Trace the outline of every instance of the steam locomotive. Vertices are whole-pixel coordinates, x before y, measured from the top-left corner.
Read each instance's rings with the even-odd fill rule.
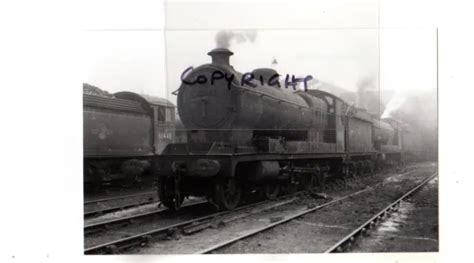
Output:
[[[267,80],[278,73],[274,69],[262,68],[253,70],[254,79],[252,85],[239,83],[242,75],[228,63],[233,52],[227,49],[217,48],[208,53],[212,58],[212,63],[201,65],[188,74],[177,92],[177,108],[186,133],[186,142],[168,144],[161,155],[153,157],[154,172],[158,177],[158,193],[162,203],[172,209],[178,209],[187,195],[204,196],[221,209],[233,209],[238,205],[246,192],[260,192],[268,198],[274,198],[282,191],[293,192],[300,188],[309,188],[318,185],[322,186],[329,176],[354,176],[359,173],[373,173],[377,166],[387,162],[396,162],[401,160],[402,133],[400,125],[396,120],[378,118],[361,109],[355,108],[333,94],[320,90],[295,90],[266,85],[267,81],[256,81],[263,79]],[[216,79],[211,83],[196,80],[199,75],[211,79],[216,72],[236,76],[230,85],[225,79]]]
[[[118,92],[109,97],[87,94],[83,94],[83,123],[84,151],[84,182],[86,191],[92,189],[96,189],[104,185],[114,185],[128,186],[151,177],[150,169],[151,165],[150,157],[161,152],[167,144],[174,140],[175,115],[175,106],[170,102],[162,98],[136,94],[131,92]]]

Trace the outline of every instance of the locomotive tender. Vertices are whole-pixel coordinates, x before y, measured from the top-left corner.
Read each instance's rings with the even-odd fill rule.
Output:
[[[143,95],[139,95],[131,92],[120,92],[111,97],[83,94],[83,124],[84,152],[84,182],[87,189],[91,186],[97,187],[103,184],[118,183],[128,185],[142,179],[151,166],[150,157],[161,152],[167,144],[174,140],[174,105],[165,99]]]
[[[218,47],[207,54],[212,57],[212,63],[199,66],[188,74],[178,90],[177,105],[180,118],[186,130],[186,142],[168,144],[160,156],[153,157],[154,172],[158,177],[158,191],[161,202],[170,209],[178,209],[186,195],[205,196],[221,209],[232,209],[237,206],[246,192],[259,191],[271,199],[277,196],[280,190],[292,192],[299,188],[309,188],[317,184],[322,185],[329,175],[346,176],[373,172],[377,164],[389,160],[400,160],[401,148],[401,137],[400,128],[396,121],[381,120],[363,110],[352,107],[336,96],[320,90],[295,90],[266,85],[268,79],[277,74],[276,70],[264,68],[252,70],[254,77],[253,86],[240,83],[242,74],[234,69],[228,61],[233,52]],[[204,76],[209,80],[216,71],[236,76],[229,89],[227,79],[215,79],[213,83],[196,81],[197,76]]]

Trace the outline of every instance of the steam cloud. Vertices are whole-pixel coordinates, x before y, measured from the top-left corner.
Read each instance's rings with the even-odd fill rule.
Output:
[[[389,118],[394,117],[393,114],[399,110],[403,105],[405,101],[405,98],[399,95],[397,95],[391,99],[385,107],[385,109],[381,117],[382,118]]]
[[[437,95],[436,90],[427,90],[425,91],[411,91],[399,92],[386,104],[384,112],[381,117],[384,118],[392,118],[398,120],[407,125],[408,129],[411,133],[412,140],[410,144],[412,148],[417,148],[417,158],[421,158],[421,160],[436,160],[437,158],[438,147],[437,118]]]
[[[217,48],[230,48],[232,42],[240,43],[248,41],[253,42],[254,42],[257,36],[257,30],[239,31],[222,30],[217,33],[215,39]]]
[[[346,102],[355,101],[358,108],[366,108],[369,112],[378,114],[381,109],[383,111],[380,118],[391,118],[400,121],[404,126],[408,134],[405,134],[411,148],[416,151],[414,158],[420,160],[436,160],[438,148],[437,125],[437,94],[436,90],[421,90],[414,88],[412,89],[378,90],[376,82],[377,78],[368,76],[360,79],[357,83],[357,91],[351,96],[347,96]]]

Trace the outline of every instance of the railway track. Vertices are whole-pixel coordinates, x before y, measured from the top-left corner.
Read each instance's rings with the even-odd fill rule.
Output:
[[[235,242],[250,238],[253,236],[291,221],[298,221],[296,219],[317,210],[322,210],[323,208],[327,208],[349,198],[367,191],[371,189],[367,189],[354,193],[320,205],[297,213],[286,216],[277,222],[261,226],[261,227],[253,229],[242,234],[214,244],[194,253],[201,254],[220,253],[223,249],[224,251]],[[354,241],[355,237],[362,231],[366,231],[365,226],[374,220],[379,220],[382,215],[386,215],[388,209],[391,209],[402,200],[406,198],[412,194],[434,178],[436,177],[437,173],[434,173],[409,191],[374,216],[367,222],[352,232],[348,235],[343,237],[340,242],[339,242],[328,250],[329,251],[335,250],[342,251],[341,249],[349,243]],[[320,243],[326,244],[323,250],[315,250],[323,252],[334,243],[330,241],[333,236],[327,240],[322,239]],[[328,227],[337,227],[341,229],[346,228],[342,225],[336,224]],[[230,250],[230,253],[236,253],[235,250]],[[380,184],[375,184],[373,189]],[[270,235],[262,239],[269,238]],[[258,252],[253,249],[253,253]],[[314,226],[318,226],[317,222]],[[314,253],[314,251],[308,253]]]
[[[363,223],[349,234],[345,236],[332,246],[323,253],[335,253],[342,252],[346,251],[351,248],[353,243],[360,237],[366,234],[379,223],[390,216],[390,213],[397,210],[401,202],[409,197],[413,195],[429,182],[435,178],[438,174],[437,172],[426,179],[416,186],[411,189],[399,198],[384,208],[379,212],[375,215]]]
[[[268,200],[239,207],[231,211],[227,211],[219,212],[207,215],[201,217],[162,227],[110,242],[87,248],[84,250],[84,254],[116,254],[122,251],[136,247],[144,246],[155,238],[159,237],[170,236],[176,233],[181,233],[187,235],[195,233],[211,227],[215,227],[220,224],[225,224],[242,218],[251,214],[278,207],[295,201],[296,197],[292,196],[291,197],[286,196],[278,198],[277,200]],[[95,226],[89,226],[88,228],[92,231]],[[123,219],[124,221],[130,219]]]
[[[164,207],[163,207],[156,210],[125,217],[103,221],[98,223],[86,224],[84,227],[84,235],[87,236],[97,233],[101,232],[124,225],[128,225],[140,221],[156,217],[161,214],[170,210]],[[189,207],[207,203],[207,201],[202,200],[198,200],[194,202],[189,202],[183,205],[182,209],[190,208]]]
[[[172,236],[177,233],[185,235],[189,235],[209,228],[215,228],[221,224],[225,225],[229,223],[260,212],[280,207],[293,202],[299,198],[293,196],[285,196],[281,197],[276,200],[268,200],[239,207],[236,210],[220,212],[193,219],[141,233],[125,238],[106,243],[91,247],[85,249],[84,254],[116,254],[135,247],[141,247],[145,246],[154,239],[159,239],[158,237]],[[371,190],[373,188],[367,188],[356,192],[311,208],[303,212],[277,222],[265,227],[231,240],[223,242],[204,250],[197,252],[199,254],[204,254],[208,253],[239,240],[284,223],[288,221],[319,209],[330,206],[351,197]],[[113,222],[105,222],[100,228],[107,228],[113,225],[123,223],[130,220],[135,220],[132,218],[124,218]],[[92,233],[98,226],[91,225],[84,228]],[[152,216],[144,214],[145,217]]]
[[[84,201],[84,205],[88,205],[100,203],[114,200],[118,200],[123,199],[140,196],[156,195],[156,191],[148,191],[146,192],[138,193],[123,195],[111,197],[101,198],[88,200]]]
[[[181,242],[181,238],[187,239],[195,237],[194,233],[199,232],[208,228],[212,231],[221,231],[219,226],[253,215],[273,208],[277,208],[293,202],[299,198],[291,195],[291,197],[285,196],[273,201],[265,201],[240,207],[232,211],[219,212],[184,221],[155,228],[151,230],[142,229],[142,232],[129,233],[123,238],[116,236],[112,241],[89,245],[84,251],[85,254],[117,254],[132,249],[146,246],[154,241],[165,240],[175,240],[172,242],[162,242],[154,243],[152,247],[170,246],[172,243]],[[242,231],[245,233],[237,237],[229,236],[225,241],[215,242],[199,249],[194,250],[189,253],[195,253],[204,254],[211,253],[237,241],[251,236],[320,209],[334,205],[354,196],[371,190],[377,185],[382,184],[379,182],[370,187],[324,203],[313,202],[309,205],[305,204],[304,207],[308,208],[303,211],[299,210],[295,213],[267,224],[263,227],[249,231]],[[87,225],[84,230],[86,235],[102,231],[104,229],[108,229],[135,221],[140,221],[140,218],[153,217],[152,213],[157,213],[160,211],[153,211],[155,212],[138,215],[138,219],[133,217],[114,220],[100,224],[92,225]],[[165,247],[158,251],[168,251]],[[205,231],[204,236],[209,231]],[[150,249],[154,249],[150,247],[144,250]],[[120,231],[122,234],[127,232]]]
[[[196,252],[196,254],[208,254],[214,251],[238,241],[252,236],[290,221],[300,217],[304,215],[333,205],[344,200],[360,194],[370,190],[373,188],[367,188],[356,192],[328,202],[322,204],[305,210],[287,217],[277,222],[267,225],[244,234],[237,237],[220,243],[200,251]]]
[[[98,199],[85,201],[84,204],[84,218],[89,218],[100,215],[114,212],[130,208],[153,203],[158,202],[158,198],[156,192],[150,191],[151,192],[138,193]],[[127,202],[123,202],[124,199]]]

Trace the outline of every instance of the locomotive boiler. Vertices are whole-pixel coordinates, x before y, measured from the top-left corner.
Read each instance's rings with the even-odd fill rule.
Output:
[[[299,188],[307,188],[317,185],[322,186],[326,178],[331,175],[353,176],[357,173],[373,173],[378,152],[374,145],[375,130],[373,124],[375,117],[363,111],[350,106],[337,96],[321,90],[296,90],[278,85],[269,85],[279,74],[273,69],[261,68],[252,71],[250,80],[244,81],[245,75],[233,68],[230,62],[231,51],[219,48],[208,53],[212,58],[212,62],[195,68],[183,77],[183,82],[177,92],[177,101],[178,113],[186,131],[186,142],[169,144],[163,151],[163,155],[154,157],[154,171],[158,178],[158,191],[161,202],[166,206],[173,209],[178,209],[186,195],[206,196],[210,202],[222,209],[233,209],[238,205],[243,194],[257,191],[269,198],[274,198],[281,191],[293,192]]]
[[[207,80],[212,80],[212,75],[218,72],[228,75],[236,76],[229,89],[226,88],[226,80],[222,79],[191,85],[184,84],[180,87],[177,101],[179,114],[184,125],[187,129],[197,131],[191,134],[191,141],[211,142],[217,140],[242,145],[249,145],[252,139],[258,136],[267,137],[283,137],[288,140],[303,140],[308,136],[306,132],[309,128],[318,129],[324,127],[327,108],[326,102],[322,99],[303,92],[293,92],[289,89],[273,86],[263,85],[257,80],[263,78],[265,83],[278,72],[271,69],[257,69],[251,72],[255,78],[252,82],[256,87],[241,85],[240,80],[242,74],[234,70],[229,63],[229,57],[233,53],[225,49],[216,49],[208,53],[213,59],[212,64],[204,65],[192,71],[187,77],[189,83],[195,83],[194,79],[200,76],[205,76]]]

